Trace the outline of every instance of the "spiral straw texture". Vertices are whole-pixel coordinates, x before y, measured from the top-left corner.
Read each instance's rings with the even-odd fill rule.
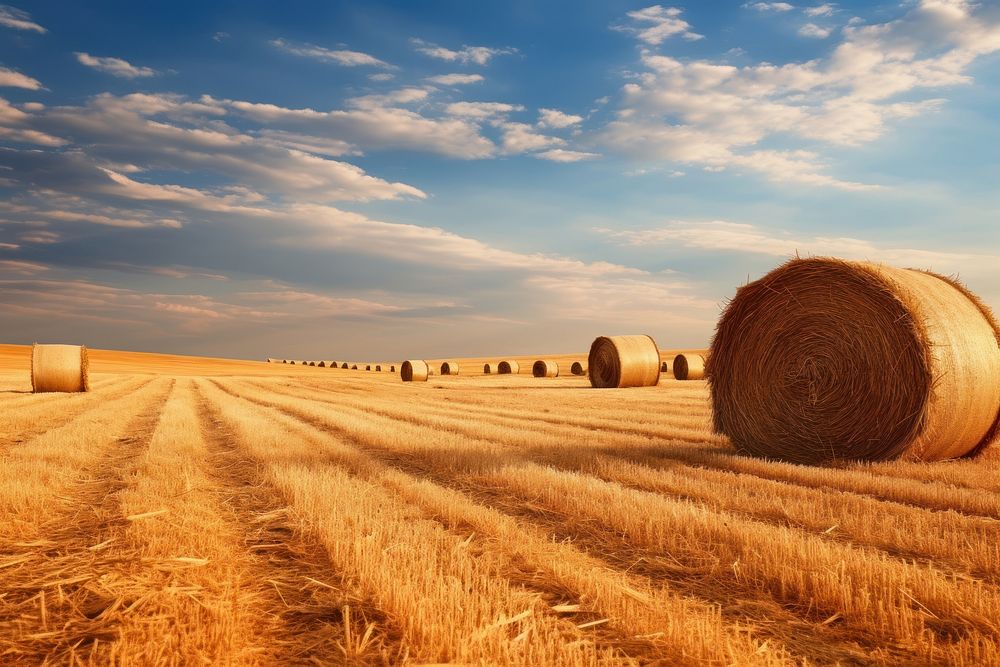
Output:
[[[400,377],[403,382],[423,381],[427,381],[429,374],[429,368],[427,362],[420,360],[408,360],[403,362],[400,372]]]
[[[458,375],[460,370],[458,362],[452,361],[447,361],[442,363],[440,369],[440,373],[442,376],[447,375]]]
[[[519,362],[512,360],[500,361],[497,367],[497,372],[500,374],[519,374],[520,370]]]
[[[673,361],[673,374],[676,380],[700,380],[705,378],[706,359],[704,355],[692,354],[680,354],[675,357]]]
[[[598,337],[592,344],[588,360],[588,365],[591,384],[596,388],[618,388],[652,386],[658,384],[660,372],[660,355],[655,341],[649,335],[629,335],[625,336]]]
[[[587,369],[582,363],[578,362],[573,362],[571,366],[571,373],[576,376],[582,376],[587,374]]]
[[[34,344],[32,349],[31,368],[32,391],[36,393],[51,392],[85,392],[89,390],[89,364],[86,346],[39,344]]]
[[[979,451],[995,438],[1000,423],[1000,331],[989,309],[959,283],[927,272],[825,258],[795,259],[740,289],[721,316],[710,350],[708,369],[716,432],[727,435],[741,452],[796,462],[813,463],[840,460],[882,460],[898,458],[929,461],[965,456]]]
[[[540,378],[551,378],[558,377],[559,373],[558,363],[550,360],[538,360],[533,363],[532,370],[533,377]]]

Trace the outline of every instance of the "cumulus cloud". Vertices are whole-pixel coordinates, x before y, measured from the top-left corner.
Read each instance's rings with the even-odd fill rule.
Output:
[[[445,111],[448,115],[466,117],[481,120],[503,116],[512,112],[523,111],[524,107],[522,105],[494,102],[470,102],[465,101],[448,104]]]
[[[600,154],[596,153],[570,150],[557,148],[544,151],[535,154],[535,157],[549,161],[567,163],[599,158]]]
[[[599,134],[600,141],[610,149],[643,159],[666,160],[712,168],[739,167],[755,170],[771,180],[859,190],[873,187],[830,175],[822,156],[813,148],[776,151],[759,145],[777,135],[844,146],[858,146],[883,136],[892,122],[933,111],[945,102],[939,97],[918,98],[923,91],[970,83],[966,70],[978,57],[1000,51],[1000,17],[958,0],[925,0],[899,19],[875,25],[849,25],[842,30],[843,40],[828,57],[779,65],[763,62],[742,68],[708,60],[682,60],[645,51],[640,56],[646,70],[623,86],[623,106]]]
[[[819,26],[813,23],[807,23],[799,27],[798,34],[805,37],[821,39],[826,39],[832,33],[832,29]]]
[[[450,74],[440,75],[429,77],[426,80],[440,85],[449,86],[464,85],[482,82],[485,78],[478,74],[470,74],[452,73]]]
[[[4,5],[0,5],[0,25],[17,30],[31,31],[44,34],[48,31],[45,28],[32,20],[29,13],[23,10],[10,6]]]
[[[450,62],[459,62],[464,64],[473,63],[480,65],[486,65],[493,58],[499,55],[506,55],[516,53],[516,49],[508,47],[498,48],[479,46],[470,46],[464,45],[459,49],[453,50],[415,38],[410,41],[417,51],[430,57]]]
[[[11,87],[22,88],[30,90],[38,90],[44,87],[35,79],[14,70],[8,68],[0,67],[0,87]]]
[[[154,76],[158,73],[153,68],[133,65],[123,59],[112,57],[97,57],[84,52],[75,52],[78,62],[86,66],[112,75],[121,78],[141,78]]]
[[[271,45],[287,53],[301,57],[305,57],[349,67],[366,66],[370,67],[391,68],[392,66],[385,62],[368,54],[356,51],[344,49],[331,49],[309,44],[296,45],[279,38],[270,41]]]
[[[832,16],[836,11],[836,7],[831,4],[822,4],[817,6],[809,7],[802,9],[807,16],[814,17]]]
[[[743,6],[746,8],[750,8],[758,11],[765,12],[773,11],[774,12],[787,12],[795,9],[794,5],[784,2],[756,2],[754,3],[748,3]]]
[[[679,36],[686,40],[692,41],[701,40],[703,36],[690,30],[690,24],[680,17],[684,10],[673,7],[666,8],[660,5],[654,5],[638,10],[628,12],[627,16],[632,20],[632,24],[623,26],[615,25],[613,29],[634,34],[638,39],[647,44],[657,46],[672,36]]]
[[[539,127],[555,128],[559,129],[573,126],[579,124],[584,120],[582,116],[565,113],[557,109],[541,108],[539,111],[539,119],[538,123]]]
[[[514,154],[541,150],[565,145],[565,140],[539,133],[530,124],[514,122],[504,122],[499,124],[502,131],[502,146],[505,153]]]

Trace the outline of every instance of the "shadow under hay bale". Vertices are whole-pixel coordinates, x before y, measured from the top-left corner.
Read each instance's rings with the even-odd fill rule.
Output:
[[[588,359],[588,369],[591,383],[594,388],[618,388],[654,386],[658,383],[660,375],[660,355],[655,341],[649,335],[625,335],[627,336],[598,337],[592,344]]]
[[[32,391],[36,393],[55,392],[85,392],[89,390],[89,364],[86,346],[35,344],[32,349],[31,366]]]
[[[740,289],[723,313],[711,345],[707,370],[716,432],[727,435],[740,452],[801,463],[816,463],[840,460],[882,460],[898,458],[932,461],[974,454],[995,439],[1000,421],[1000,334],[990,310],[958,282],[927,272],[825,258],[794,259]]]

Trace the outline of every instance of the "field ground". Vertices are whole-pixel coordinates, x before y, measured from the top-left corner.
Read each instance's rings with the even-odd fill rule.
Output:
[[[27,347],[0,347],[0,664],[461,664],[584,665],[999,664],[1000,658],[1000,482],[996,457],[937,464],[898,463],[819,468],[760,461],[735,455],[724,439],[711,434],[707,386],[664,377],[657,388],[591,391],[586,378],[533,379],[528,366],[519,376],[433,377],[429,383],[404,384],[393,374],[93,351],[91,393],[31,395]]]

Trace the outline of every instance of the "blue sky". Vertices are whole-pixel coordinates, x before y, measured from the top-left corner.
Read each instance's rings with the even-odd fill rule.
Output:
[[[706,345],[723,301],[747,278],[755,278],[796,252],[875,260],[957,274],[995,308],[1000,307],[1000,5],[957,0],[857,3],[712,2],[652,5],[647,2],[361,3],[22,3],[0,7],[0,335],[2,342],[79,341],[91,346],[245,357],[385,358],[584,350],[598,333],[648,332],[665,348]]]

